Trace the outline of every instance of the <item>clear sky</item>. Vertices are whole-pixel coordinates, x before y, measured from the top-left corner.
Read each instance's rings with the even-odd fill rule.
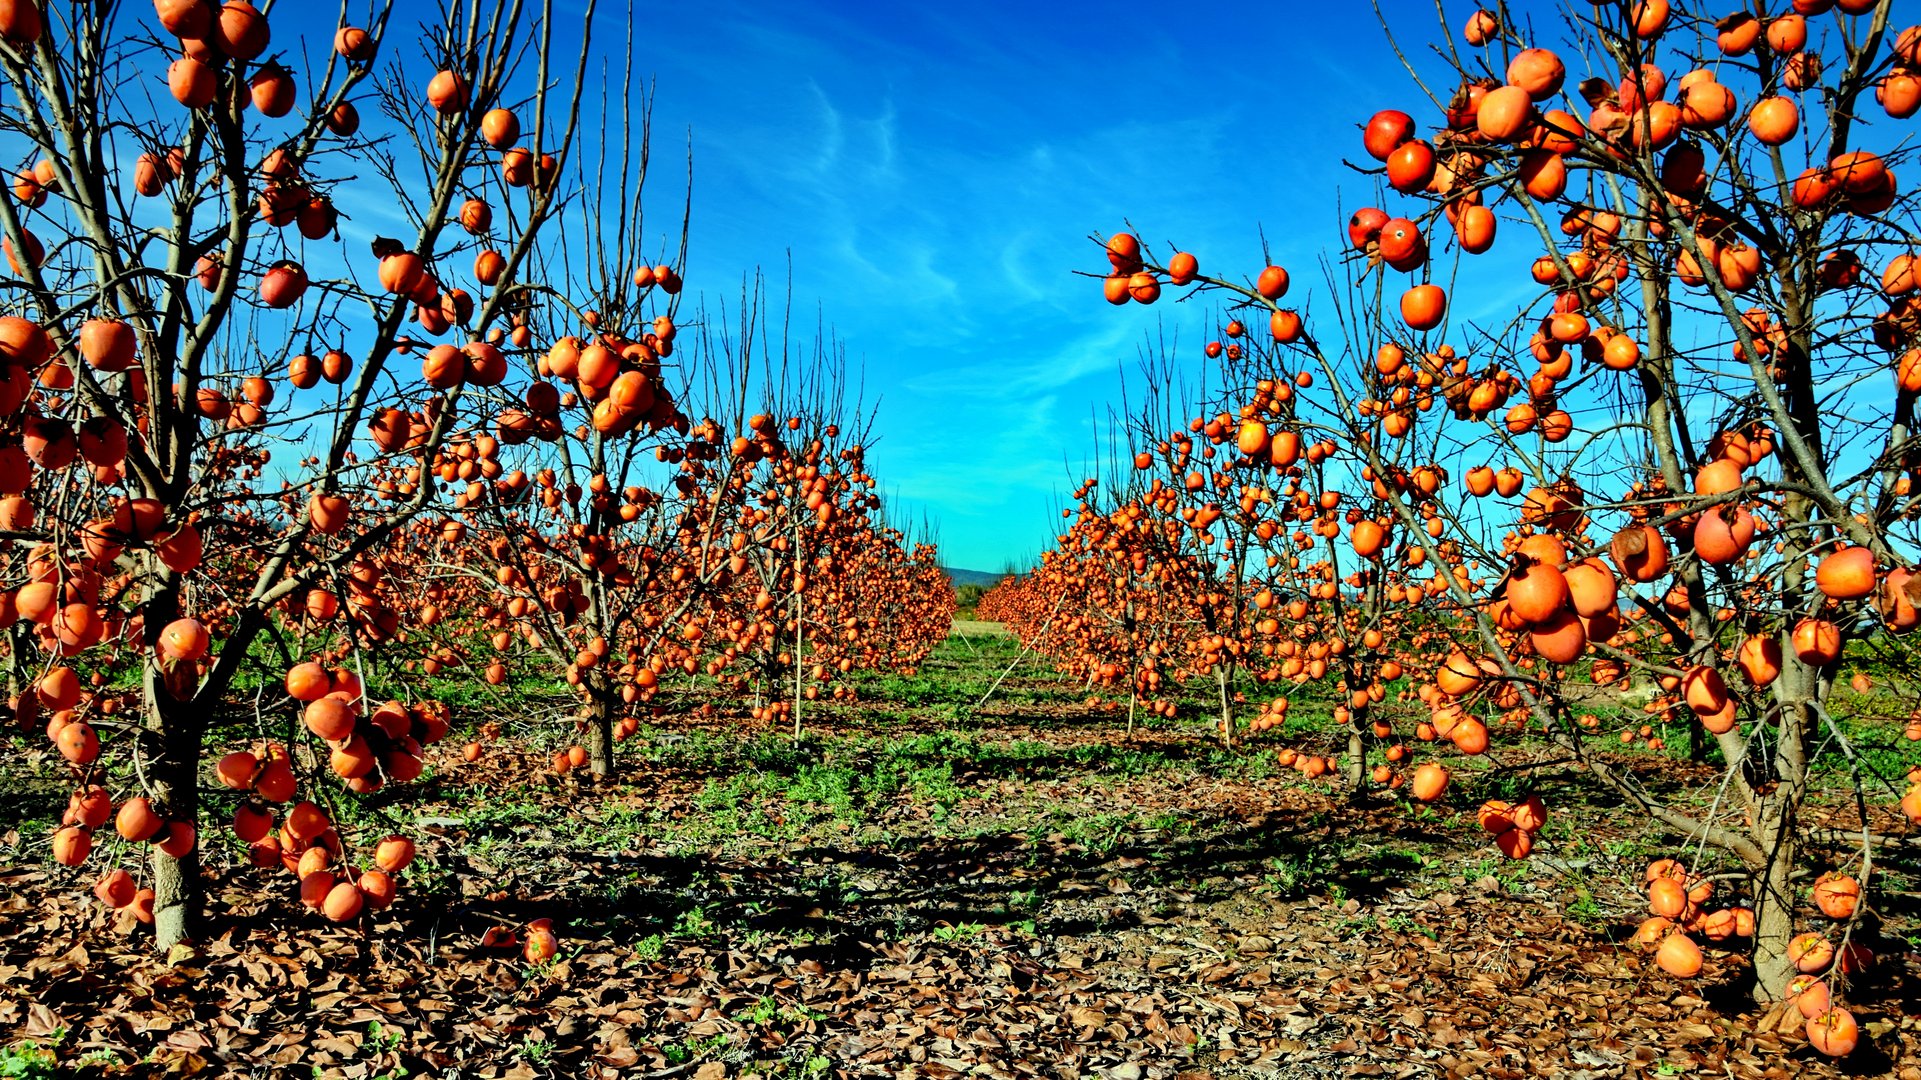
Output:
[[[882,400],[873,465],[899,512],[933,520],[948,565],[987,570],[1029,563],[1060,528],[1059,501],[1085,473],[1095,418],[1119,399],[1120,371],[1163,317],[1198,357],[1201,313],[1171,306],[1109,308],[1096,283],[1072,274],[1106,265],[1088,236],[1133,224],[1149,238],[1197,251],[1206,269],[1258,272],[1262,231],[1299,282],[1342,225],[1336,199],[1370,201],[1374,183],[1341,167],[1340,158],[1362,159],[1357,126],[1376,110],[1418,95],[1383,42],[1372,12],[1360,3],[1146,5],[979,2],[957,5],[750,3],[649,5],[636,23],[641,66],[655,73],[657,162],[690,132],[695,160],[689,286],[724,293],[756,264],[779,276],[790,254],[797,307],[818,306]],[[1425,41],[1436,33],[1432,5],[1406,3],[1389,12]],[[602,3],[602,42],[620,28]],[[662,170],[663,189],[681,178]]]

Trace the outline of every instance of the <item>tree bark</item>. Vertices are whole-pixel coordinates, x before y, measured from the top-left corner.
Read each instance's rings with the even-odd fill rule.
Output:
[[[148,650],[143,693],[146,725],[159,752],[145,761],[141,769],[148,792],[166,821],[190,823],[196,830],[196,842],[180,857],[169,856],[156,845],[151,849],[156,947],[163,952],[194,937],[202,920],[203,892],[199,861],[198,771],[205,733],[204,711],[193,704],[196,677],[191,667],[164,669],[152,647],[162,629],[179,614],[177,596],[170,587],[153,588],[143,611]]]
[[[1347,763],[1344,774],[1350,790],[1350,801],[1358,801],[1362,798],[1367,777],[1366,766],[1366,708],[1351,708],[1347,728]]]
[[[1763,845],[1768,857],[1764,866],[1755,868],[1755,913],[1756,921],[1752,959],[1755,982],[1751,997],[1759,1004],[1768,1004],[1782,999],[1796,969],[1789,956],[1789,945],[1795,933],[1795,893],[1792,877],[1798,856],[1797,809],[1784,800],[1758,823],[1769,838]]]
[[[619,711],[620,698],[601,666],[597,665],[587,671],[583,684],[587,692],[587,747],[590,771],[597,780],[609,780],[615,775],[616,763],[613,729],[616,715]]]
[[[192,823],[199,832],[197,768],[202,750],[204,726],[194,711],[175,701],[163,691],[155,709],[161,753],[149,766],[148,780],[169,821]],[[198,854],[201,844],[197,835],[195,844],[179,858],[167,855],[156,846],[152,848],[156,948],[163,952],[194,937],[200,926],[204,899]]]
[[[1230,750],[1234,749],[1234,730],[1232,708],[1228,689],[1231,679],[1231,667],[1225,661],[1215,669],[1219,691],[1219,709],[1221,732],[1224,748]]]

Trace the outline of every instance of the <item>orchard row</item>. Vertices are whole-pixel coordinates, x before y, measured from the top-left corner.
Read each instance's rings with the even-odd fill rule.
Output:
[[[1357,167],[1377,177],[1379,205],[1356,210],[1328,250],[1294,254],[1330,269],[1309,306],[1290,306],[1295,276],[1278,264],[1210,274],[1206,257],[1121,233],[1105,241],[1104,296],[1113,305],[1153,304],[1170,288],[1217,304],[1201,356],[1150,356],[1123,438],[1100,449],[1109,466],[1077,491],[1055,548],[980,604],[1067,672],[1132,710],[1171,711],[1179,686],[1207,685],[1224,740],[1261,734],[1331,697],[1326,735],[1278,752],[1301,772],[1430,802],[1445,799],[1459,758],[1492,753],[1526,776],[1532,745],[1574,762],[1684,855],[1649,868],[1651,915],[1637,935],[1675,977],[1696,976],[1710,948],[1751,969],[1756,1001],[1802,1009],[1807,1039],[1823,1053],[1846,1054],[1862,1036],[1845,992],[1873,972],[1875,858],[1921,822],[1921,778],[1884,765],[1921,734],[1909,632],[1920,622],[1914,405],[1921,379],[1913,199],[1901,193],[1921,91],[1921,27],[1894,28],[1886,1],[1797,0],[1728,13],[1665,0],[1474,10],[1431,42],[1392,40],[1424,85],[1450,94],[1425,115],[1392,109],[1358,117]],[[1689,757],[1726,766],[1714,782],[1675,798],[1650,789],[1621,751],[1679,731]],[[1525,859],[1552,808],[1532,799],[1479,807],[1491,843]],[[1683,865],[1709,853],[1733,868],[1734,887]],[[1857,820],[1844,833],[1813,822],[1837,806]],[[1854,668],[1870,658],[1893,673],[1881,686]]]
[[[0,328],[0,592],[14,719],[72,784],[50,857],[164,949],[202,935],[203,862],[236,857],[275,873],[321,918],[351,920],[396,901],[413,852],[404,812],[438,742],[459,730],[473,735],[442,767],[485,754],[492,739],[534,739],[558,770],[613,775],[616,743],[651,715],[725,701],[798,732],[808,708],[851,699],[856,672],[911,671],[948,630],[954,597],[931,547],[887,522],[866,455],[872,406],[851,397],[832,343],[776,340],[760,286],[710,308],[683,301],[686,221],[649,229],[644,213],[646,98],[633,79],[601,114],[582,87],[604,59],[589,41],[578,60],[552,43],[553,4],[451,5],[418,41],[395,44],[386,7],[310,56],[275,40],[272,21],[246,1],[156,0],[151,12],[14,0],[0,6],[9,131],[33,144],[0,209],[11,280]],[[506,732],[462,716],[438,697],[451,679],[520,690],[564,681],[578,701]],[[348,206],[396,205],[410,234],[348,244]],[[523,936],[530,959],[553,955],[556,929],[537,925]],[[340,812],[378,790],[387,809]]]

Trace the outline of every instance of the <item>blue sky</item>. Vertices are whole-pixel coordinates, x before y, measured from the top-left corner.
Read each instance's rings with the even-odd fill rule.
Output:
[[[1133,225],[1152,242],[1196,251],[1205,270],[1254,276],[1263,265],[1262,235],[1305,295],[1322,252],[1341,242],[1346,207],[1377,201],[1374,181],[1344,168],[1341,158],[1363,159],[1358,126],[1382,106],[1424,110],[1365,5],[1204,4],[1185,9],[1106,4],[749,3],[640,5],[634,29],[639,78],[653,81],[654,154],[646,224],[659,251],[678,230],[688,141],[694,158],[688,292],[733,309],[744,277],[762,268],[775,288],[790,274],[796,325],[831,327],[879,408],[871,462],[898,524],[931,523],[948,565],[983,570],[1026,566],[1054,542],[1064,498],[1089,472],[1094,440],[1149,334],[1178,333],[1184,356],[1199,366],[1209,317],[1172,303],[1112,309],[1082,271],[1106,269],[1100,248],[1087,239]],[[332,41],[337,7],[279,5],[272,11],[273,50],[317,59]],[[395,206],[370,199],[345,205],[344,236],[410,235]],[[626,0],[600,0],[592,48],[618,79]],[[388,29],[387,59],[416,48],[420,0],[400,0]],[[1431,4],[1389,0],[1387,12],[1416,41],[1438,32]],[[561,0],[555,52],[567,58],[580,32],[584,1]],[[146,56],[150,92],[165,97],[157,62]],[[373,129],[386,125],[364,91],[361,111]],[[151,26],[152,10],[141,5],[125,16]]]
[[[1375,178],[1349,171],[1342,158],[1366,161],[1357,129],[1378,108],[1401,107],[1430,125],[1436,117],[1363,4],[1205,4],[1179,9],[1103,4],[814,5],[755,3],[647,6],[632,29],[641,77],[652,81],[655,151],[648,226],[658,252],[679,226],[686,139],[694,156],[692,236],[685,280],[711,307],[733,307],[744,279],[759,269],[790,286],[798,326],[830,325],[879,407],[873,463],[900,523],[931,522],[951,566],[990,570],[1028,565],[1059,531],[1062,500],[1091,471],[1095,440],[1149,338],[1167,333],[1190,385],[1208,365],[1199,352],[1219,316],[1173,303],[1112,309],[1084,272],[1106,268],[1097,241],[1130,223],[1161,251],[1194,250],[1206,271],[1251,279],[1270,258],[1294,271],[1294,304],[1325,339],[1335,336],[1327,304],[1314,300],[1320,259],[1343,250],[1345,212],[1373,202],[1401,212],[1413,201],[1382,196]],[[1543,292],[1521,272],[1540,251],[1532,230],[1508,213],[1492,256],[1465,262],[1448,332],[1474,347],[1469,322],[1497,328],[1544,305]],[[314,59],[324,55],[339,13],[322,5],[274,7],[274,50]],[[1425,43],[1456,35],[1423,0],[1384,0],[1387,14],[1424,69],[1441,74]],[[373,233],[408,234],[392,201],[355,195],[340,228],[352,253]],[[185,114],[163,96],[164,53],[136,49],[126,69],[174,126]],[[601,0],[593,49],[617,74],[627,0]],[[421,0],[402,0],[389,27],[387,58],[414,58]],[[556,56],[575,54],[585,0],[560,0]],[[1701,356],[1728,363],[1728,329],[1716,316],[1701,324]],[[1866,110],[1859,127],[1869,141],[1888,148],[1911,132]],[[288,249],[321,275],[341,273],[336,243]],[[1685,48],[1700,28],[1681,26],[1663,44]],[[127,7],[120,18],[150,24],[152,9]],[[380,127],[370,92],[361,91],[362,114]],[[1473,0],[1446,0],[1457,24]],[[1613,419],[1606,401],[1582,422]],[[1454,260],[1445,254],[1433,271],[1445,281]],[[1558,34],[1535,43],[1566,49]],[[1726,405],[1702,394],[1702,411]]]
[[[1105,266],[1088,233],[1116,231],[1129,219],[1148,237],[1196,250],[1207,268],[1259,270],[1261,229],[1298,278],[1339,229],[1336,186],[1347,185],[1350,205],[1373,187],[1338,164],[1341,156],[1362,157],[1356,124],[1411,91],[1364,6],[1332,3],[1304,19],[1298,5],[1196,5],[1177,14],[1164,6],[994,3],[961,5],[669,4],[647,10],[637,27],[641,65],[655,74],[657,163],[690,131],[695,161],[689,287],[724,294],[757,264],[778,276],[791,253],[796,307],[818,306],[882,400],[874,465],[899,514],[932,519],[949,564],[987,570],[1029,563],[1058,531],[1060,500],[1085,473],[1095,418],[1119,399],[1120,373],[1161,318],[1197,347],[1201,313],[1161,305],[1113,310],[1077,271]],[[1433,7],[1413,4],[1406,14],[1425,39],[1433,33]],[[680,184],[676,161],[658,175],[662,197]],[[603,5],[602,42],[614,35]]]

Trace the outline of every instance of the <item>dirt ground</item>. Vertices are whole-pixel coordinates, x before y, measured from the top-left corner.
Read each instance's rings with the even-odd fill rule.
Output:
[[[1222,752],[1194,725],[1137,729],[1028,665],[980,709],[972,701],[1018,654],[1011,640],[971,629],[916,676],[867,686],[861,707],[817,711],[803,743],[737,719],[663,721],[623,747],[624,778],[600,788],[546,771],[544,748],[499,746],[474,765],[437,756],[422,801],[372,806],[362,825],[417,835],[423,852],[392,909],[341,927],[300,909],[290,877],[225,865],[214,885],[209,936],[173,957],[157,957],[86,894],[99,865],[73,872],[47,863],[43,824],[20,819],[0,840],[0,1042],[21,1066],[5,1075],[444,1077],[1099,1077],[1117,1080],[1259,1077],[1775,1077],[1885,1075],[1921,1080],[1921,1026],[1911,893],[1896,893],[1875,945],[1883,961],[1848,994],[1866,1039],[1839,1069],[1744,1000],[1741,962],[1713,948],[1700,978],[1677,982],[1623,938],[1643,909],[1637,881],[1651,851],[1637,824],[1549,776],[1537,776],[1558,811],[1529,861],[1505,861],[1475,825],[1471,779],[1437,808],[1350,804],[1344,789],[1273,768],[1271,749]],[[563,947],[554,961],[528,965],[512,938],[539,917],[555,920]]]

